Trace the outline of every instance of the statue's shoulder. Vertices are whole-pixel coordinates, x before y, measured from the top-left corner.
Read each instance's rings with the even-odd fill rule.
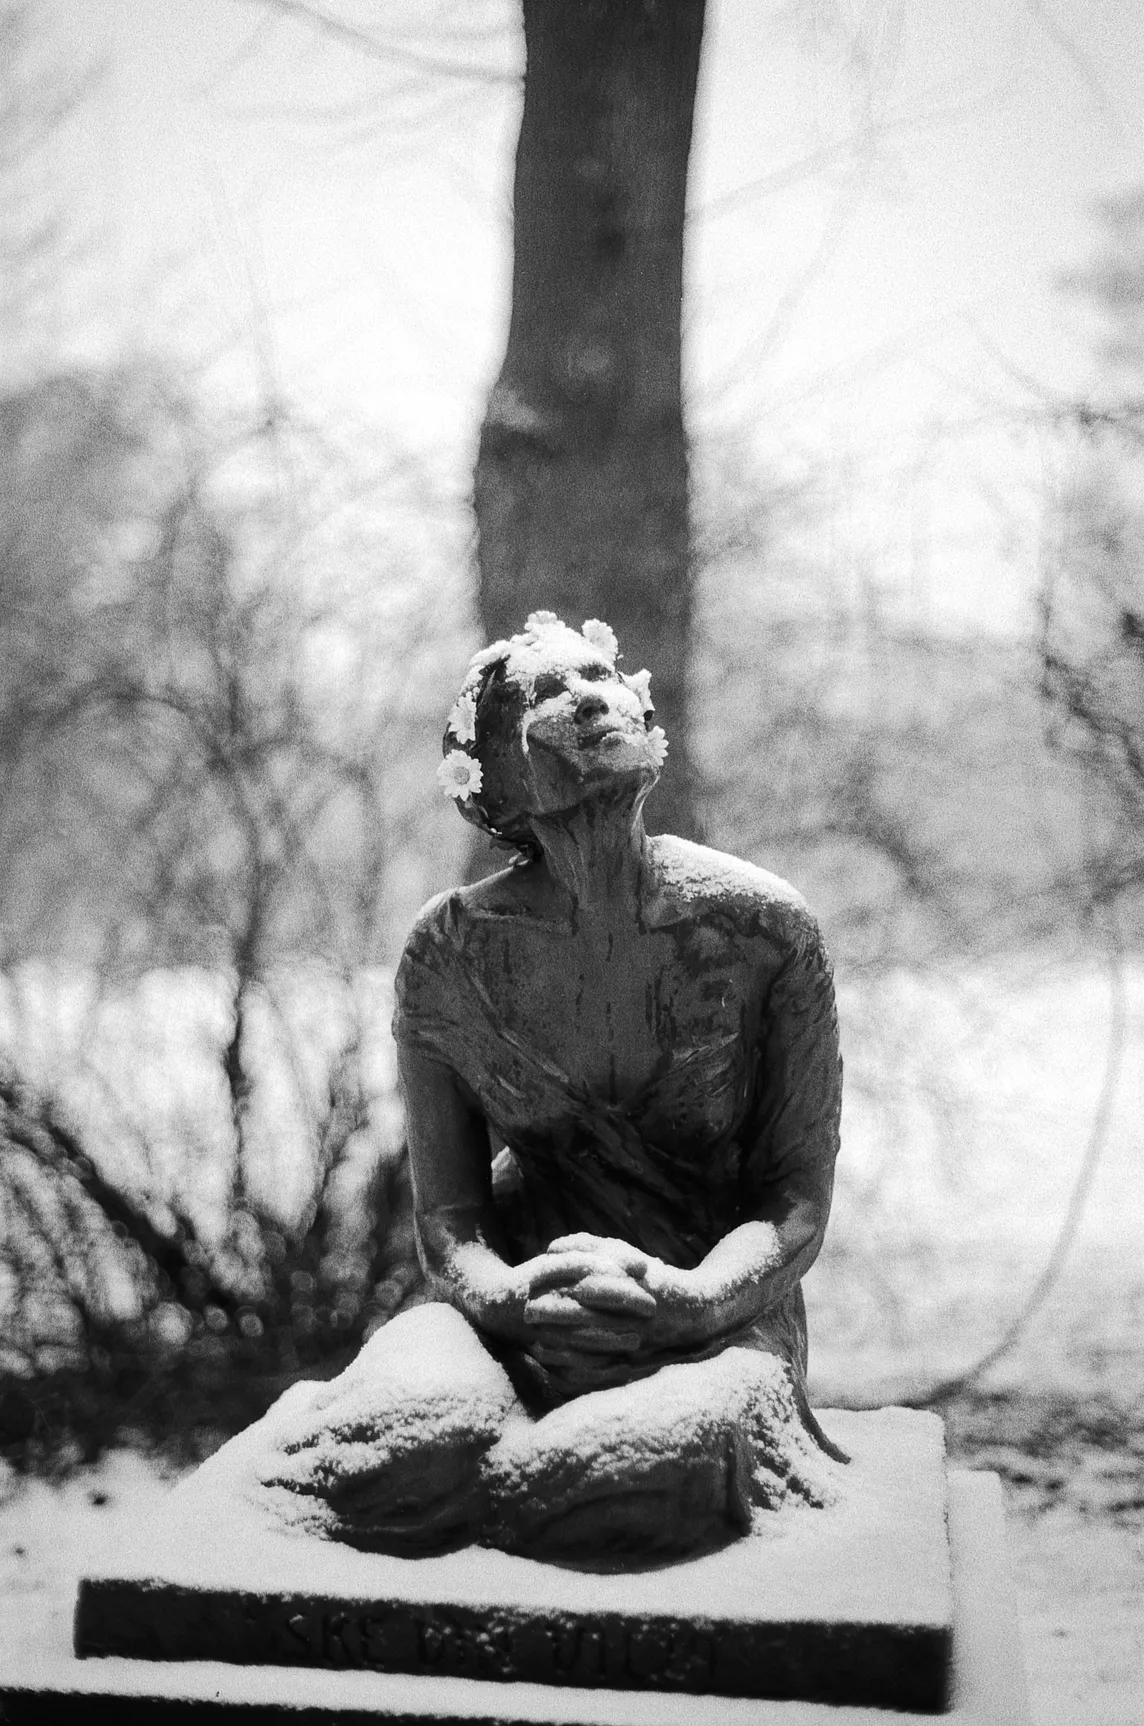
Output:
[[[421,908],[409,932],[395,975],[395,1032],[400,1037],[423,1041],[450,1036],[459,1019],[473,1012],[474,986],[483,1000],[483,986],[480,981],[488,940],[530,913],[529,896],[517,878],[525,872],[511,868],[476,883],[451,888],[434,896]]]
[[[656,887],[658,918],[667,921],[685,917],[716,917],[730,922],[745,936],[757,936],[782,945],[799,945],[820,940],[817,920],[802,896],[788,881],[742,858],[674,836],[658,835],[650,839],[649,852]]]
[[[451,888],[437,894],[423,905],[413,923],[405,944],[403,960],[425,958],[431,953],[442,955],[463,950],[473,922],[528,914],[528,891],[522,893],[521,870],[510,867],[475,883]]]

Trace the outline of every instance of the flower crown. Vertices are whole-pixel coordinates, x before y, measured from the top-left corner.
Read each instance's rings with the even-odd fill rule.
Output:
[[[478,703],[484,683],[492,667],[514,651],[538,647],[545,636],[560,631],[574,632],[555,613],[538,609],[527,617],[523,631],[508,639],[502,639],[477,652],[470,661],[458,698],[449,714],[444,735],[444,758],[437,770],[437,780],[445,796],[454,799],[462,812],[496,838],[495,832],[478,803],[483,784],[483,768],[476,752]],[[583,639],[614,666],[621,655],[615,632],[600,619],[587,619],[579,632]],[[620,673],[621,679],[640,699],[645,721],[655,711],[650,694],[650,672],[645,669],[633,674]],[[661,767],[667,755],[667,738],[660,726],[649,728],[655,766]]]

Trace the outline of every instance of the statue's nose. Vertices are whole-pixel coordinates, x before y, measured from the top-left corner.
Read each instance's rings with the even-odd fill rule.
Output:
[[[605,697],[597,691],[592,690],[582,694],[576,704],[575,715],[577,721],[584,721],[602,716],[608,713],[609,705]]]

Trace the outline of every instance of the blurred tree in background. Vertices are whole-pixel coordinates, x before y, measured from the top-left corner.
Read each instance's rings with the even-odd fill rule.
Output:
[[[648,816],[653,829],[695,836],[698,814],[687,697],[692,660],[693,570],[688,517],[688,466],[681,405],[681,333],[685,194],[705,0],[524,0],[525,79],[514,188],[512,305],[507,350],[485,412],[475,477],[480,617],[489,640],[507,636],[534,607],[550,608],[576,625],[591,615],[611,622],[633,667],[646,663],[652,672],[658,718],[671,740],[672,754]]]
[[[1112,833],[1092,862],[1092,894],[1097,903],[1113,901],[1144,885],[1144,505],[1144,188],[1104,201],[1099,210],[1100,242],[1091,266],[1066,278],[1066,285],[1096,312],[1103,377],[1092,399],[1070,417],[1075,459],[1054,511],[1054,529],[1040,597],[1042,687],[1053,714],[1057,746],[1075,756],[1110,795],[1116,819]]]
[[[344,484],[331,455],[287,425],[211,424],[192,397],[151,369],[128,370],[56,376],[0,399],[6,606],[0,629],[9,667],[0,722],[6,788],[0,843],[7,853],[5,926],[34,950],[61,941],[73,953],[97,930],[103,968],[189,961],[229,965],[242,980],[295,947],[344,968],[374,954],[387,856],[385,765],[399,752],[400,691],[365,696],[376,639],[331,559],[375,548],[323,545]],[[291,499],[281,496],[282,445],[290,442]]]

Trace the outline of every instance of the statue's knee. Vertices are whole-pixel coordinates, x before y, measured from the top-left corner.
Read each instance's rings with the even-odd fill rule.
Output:
[[[664,1559],[717,1547],[747,1532],[751,1520],[749,1448],[734,1434],[723,1435],[721,1442],[690,1442],[685,1434],[672,1444],[646,1431],[629,1433],[625,1446],[545,1443],[531,1447],[528,1435],[513,1435],[491,1450],[482,1465],[488,1535],[497,1546],[531,1556],[576,1562],[606,1569],[626,1561]]]
[[[419,1358],[424,1362],[460,1350],[467,1355],[477,1338],[472,1326],[453,1306],[446,1302],[432,1301],[409,1308],[390,1319],[374,1332],[342,1376],[346,1378],[369,1372],[375,1363],[394,1361],[401,1358]]]

